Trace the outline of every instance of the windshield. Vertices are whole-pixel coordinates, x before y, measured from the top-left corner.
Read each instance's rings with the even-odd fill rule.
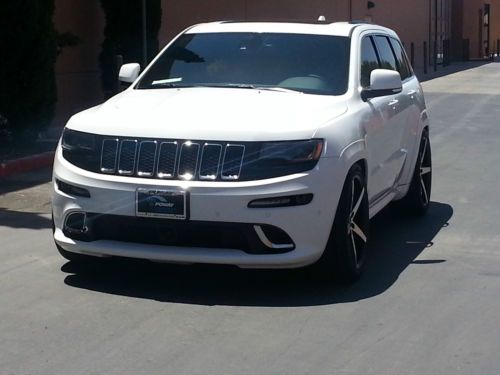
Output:
[[[201,33],[182,35],[165,51],[138,83],[136,89],[150,89],[206,86],[287,90],[291,90],[315,94],[338,95],[345,93],[347,89],[349,58],[349,39],[345,37],[298,34],[270,33]]]

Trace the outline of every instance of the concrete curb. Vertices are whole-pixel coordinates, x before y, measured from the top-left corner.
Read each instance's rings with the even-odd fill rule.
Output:
[[[8,177],[19,173],[26,172],[51,166],[53,163],[55,152],[51,151],[13,160],[8,160],[0,164],[0,177]]]

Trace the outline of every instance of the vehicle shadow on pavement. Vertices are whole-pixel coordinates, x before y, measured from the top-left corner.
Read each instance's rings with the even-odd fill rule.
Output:
[[[20,174],[8,177],[0,178],[0,196],[13,192],[27,189],[39,185],[49,182],[52,178],[52,168],[47,168],[39,170]]]
[[[0,227],[4,226],[7,227],[19,229],[23,228],[26,229],[47,229],[52,227],[52,222],[50,217],[42,216],[43,214],[39,213],[16,211],[11,210],[0,207]]]
[[[313,269],[291,270],[241,270],[234,267],[214,266],[179,266],[131,260],[114,259],[102,260],[98,259],[86,265],[79,265],[69,262],[63,265],[62,271],[68,274],[63,281],[70,286],[104,293],[176,303],[207,305],[256,306],[274,306],[285,307],[322,305],[351,302],[368,298],[384,293],[397,281],[400,274],[411,264],[431,264],[438,271],[443,259],[415,260],[423,251],[432,247],[434,238],[448,223],[453,214],[453,208],[447,204],[432,202],[427,217],[417,219],[405,218],[389,209],[384,210],[372,220],[370,250],[366,272],[355,285],[343,285],[322,281],[314,275]]]

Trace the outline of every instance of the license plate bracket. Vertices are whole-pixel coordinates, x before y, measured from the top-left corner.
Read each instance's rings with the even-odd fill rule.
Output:
[[[189,216],[189,206],[188,208],[189,197],[187,192],[183,190],[169,190],[157,189],[139,188],[136,192],[136,216],[143,217],[161,218],[179,220],[187,220]]]

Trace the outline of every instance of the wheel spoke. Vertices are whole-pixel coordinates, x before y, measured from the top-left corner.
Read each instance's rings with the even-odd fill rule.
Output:
[[[352,180],[351,183],[351,197],[349,211],[352,216],[354,201],[354,192],[355,188],[354,184],[354,180]]]
[[[357,250],[353,233],[351,231],[351,238],[353,249],[353,253],[356,266],[358,263],[358,257]]]
[[[424,159],[426,155],[427,147],[427,142],[428,142],[427,138],[423,138],[424,142],[423,148],[422,150],[422,154],[420,160],[420,166],[424,165],[423,164]]]
[[[421,167],[420,172],[420,174],[421,176],[426,175],[426,174],[431,173],[431,167]]]
[[[364,186],[356,203],[356,204],[352,210],[351,216],[353,219],[356,215],[362,202],[365,191],[365,190]]]
[[[352,222],[352,232],[353,232],[359,237],[366,243],[367,242],[367,238],[365,234],[359,226],[354,222]]]
[[[421,185],[422,189],[422,191],[424,198],[424,204],[427,205],[429,201],[427,190],[427,189],[424,182],[422,178],[420,178]]]

